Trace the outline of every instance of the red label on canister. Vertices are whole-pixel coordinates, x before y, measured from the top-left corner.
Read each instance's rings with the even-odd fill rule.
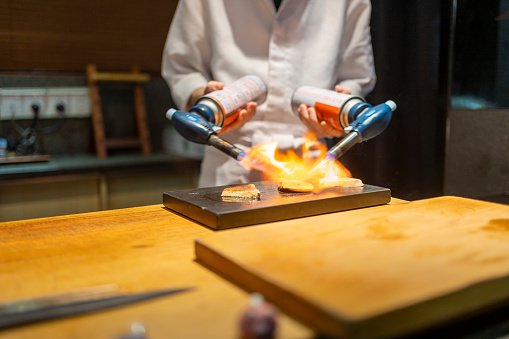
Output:
[[[338,107],[319,102],[316,102],[314,108],[315,106],[316,113],[319,120],[328,122],[329,124],[338,129],[342,128],[339,123],[338,117],[340,109]]]
[[[239,113],[240,110],[238,110],[234,112],[226,116],[225,115],[225,120],[223,126],[224,127],[229,125],[235,121],[237,120]]]

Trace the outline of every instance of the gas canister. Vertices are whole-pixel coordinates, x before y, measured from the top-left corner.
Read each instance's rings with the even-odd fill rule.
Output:
[[[254,75],[249,75],[241,78],[233,83],[226,86],[222,89],[201,96],[190,111],[196,110],[200,110],[202,115],[206,114],[211,122],[220,127],[224,127],[229,125],[237,119],[239,110],[245,107],[249,101],[253,101],[260,105],[266,100],[267,88],[262,79]]]
[[[332,126],[338,129],[343,129],[349,126],[351,122],[355,120],[360,113],[367,109],[373,107],[369,104],[361,97],[337,92],[336,91],[308,86],[301,86],[293,93],[292,100],[292,109],[294,113],[298,115],[298,107],[302,104],[315,108],[317,116],[320,121],[326,121]]]

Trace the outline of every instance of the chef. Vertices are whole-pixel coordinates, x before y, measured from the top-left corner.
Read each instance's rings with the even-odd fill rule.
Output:
[[[300,149],[306,132],[310,129],[319,138],[340,136],[342,132],[334,129],[329,125],[318,121],[314,109],[303,105],[299,108],[299,117],[292,112],[291,99],[294,90],[300,86],[306,85],[364,96],[372,90],[376,80],[371,45],[370,26],[371,4],[368,0],[180,0],[173,18],[163,53],[162,74],[170,87],[175,104],[182,110],[188,110],[200,95],[218,89],[246,75],[254,74],[263,79],[268,89],[267,98],[262,104],[250,103],[241,113],[238,122],[227,130],[221,132],[224,139],[245,149],[263,142],[277,141],[279,150]],[[204,187],[251,182],[261,180],[260,172],[245,170],[233,159],[211,147],[206,147],[198,186]]]

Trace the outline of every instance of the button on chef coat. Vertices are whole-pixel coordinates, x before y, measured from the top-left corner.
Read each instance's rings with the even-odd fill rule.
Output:
[[[162,74],[168,83],[175,103],[180,110],[184,108],[192,92],[197,88],[205,86],[209,80],[217,80],[227,85],[246,75],[253,74],[259,76],[267,84],[268,92],[265,102],[258,106],[256,116],[241,128],[222,136],[227,140],[245,149],[262,142],[277,141],[281,149],[299,148],[307,130],[291,107],[291,97],[296,88],[303,85],[332,89],[337,84],[350,88],[353,94],[364,96],[374,88],[375,76],[369,27],[371,8],[369,0],[284,0],[277,12],[273,0],[181,0],[177,7],[163,51]],[[201,187],[251,182],[260,179],[259,173],[246,170],[232,158],[211,147],[206,147],[199,183]]]

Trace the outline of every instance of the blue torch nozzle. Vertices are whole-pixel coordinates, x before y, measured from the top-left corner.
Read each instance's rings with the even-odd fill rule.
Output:
[[[230,156],[238,160],[243,151],[239,148],[223,139],[217,135],[215,125],[200,114],[192,111],[188,112],[180,111],[173,109],[167,111],[166,116],[172,123],[176,130],[186,139],[196,143],[210,145]]]
[[[396,108],[396,104],[390,100],[385,103],[378,105],[368,110],[362,114],[344,130],[348,132],[357,132],[362,137],[362,141],[366,141],[375,137],[382,133],[388,125],[392,117],[392,113]]]

